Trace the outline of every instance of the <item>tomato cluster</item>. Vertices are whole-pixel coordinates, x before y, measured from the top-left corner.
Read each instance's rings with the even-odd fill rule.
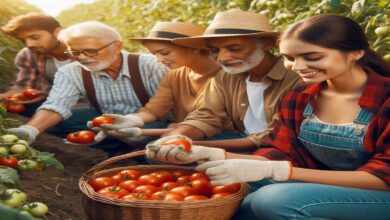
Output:
[[[88,183],[96,192],[107,197],[125,200],[156,200],[170,202],[203,200],[217,198],[222,198],[236,193],[240,190],[241,184],[237,183],[225,186],[212,186],[209,178],[205,173],[197,172],[192,172],[184,170],[165,171],[161,171],[149,173],[142,173],[134,169],[125,169],[112,176],[104,176],[90,179]]]
[[[28,88],[20,92],[9,96],[9,97],[2,101],[1,105],[5,106],[8,112],[15,113],[20,113],[24,111],[25,110],[25,106],[23,104],[19,104],[16,102],[21,101],[27,101],[32,100],[42,95],[43,94],[42,91],[30,88]]]
[[[48,212],[48,208],[46,204],[40,202],[36,202],[26,203],[27,197],[27,195],[23,192],[18,189],[7,189],[1,194],[0,195],[0,205],[2,205],[15,209],[19,209],[21,213],[25,214],[26,215],[37,217],[42,217]]]

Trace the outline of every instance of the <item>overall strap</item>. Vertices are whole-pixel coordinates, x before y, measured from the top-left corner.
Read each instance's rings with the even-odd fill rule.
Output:
[[[54,59],[52,58],[47,58],[45,62],[45,76],[48,81],[52,83],[54,79],[54,76],[57,70],[56,65],[55,67]]]
[[[361,108],[361,109],[357,117],[354,121],[354,122],[359,124],[368,125],[370,123],[371,119],[374,114],[375,113],[371,112],[364,108]]]
[[[311,104],[308,103],[305,108],[303,114],[304,117],[308,117],[312,116],[313,112],[313,108]]]
[[[144,107],[147,102],[148,102],[150,97],[147,93],[143,83],[142,80],[139,68],[139,54],[129,54],[128,57],[128,66],[132,84],[136,94],[139,100],[142,104]]]
[[[86,90],[86,94],[88,99],[95,108],[96,111],[100,114],[102,114],[100,107],[97,101],[95,90],[93,82],[91,75],[91,73],[83,68],[82,69],[82,77],[85,90]]]

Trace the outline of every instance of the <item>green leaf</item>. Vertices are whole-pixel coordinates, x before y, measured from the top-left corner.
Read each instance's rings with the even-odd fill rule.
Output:
[[[39,162],[42,162],[47,167],[53,167],[60,170],[64,170],[64,168],[63,164],[56,159],[54,158],[54,154],[47,152],[43,152],[35,151],[34,154],[33,159]]]
[[[5,107],[1,105],[0,106],[0,116],[1,118],[5,118],[7,116],[7,112]]]
[[[20,180],[16,170],[8,167],[2,166],[0,166],[0,183],[8,187],[14,187],[19,188],[20,186]]]
[[[3,119],[2,122],[4,127],[7,128],[19,127],[19,126],[23,124],[19,121],[14,119],[6,118],[8,119]]]

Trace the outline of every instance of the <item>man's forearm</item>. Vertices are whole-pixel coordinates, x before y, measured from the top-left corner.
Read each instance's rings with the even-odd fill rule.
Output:
[[[166,136],[175,134],[179,134],[184,135],[190,138],[190,139],[197,140],[204,138],[207,135],[204,133],[199,129],[195,127],[188,125],[181,125],[177,127],[177,128],[170,132],[163,135],[164,136]]]
[[[43,109],[38,111],[33,115],[33,116],[31,120],[26,123],[26,124],[34,127],[38,129],[40,133],[51,127],[52,127],[57,124],[62,120],[62,116],[59,114],[55,112]]]
[[[213,141],[194,141],[193,144],[198,145],[211,147],[222,148],[230,152],[252,151],[256,149],[256,145],[248,138],[238,138],[236,139],[217,140]]]

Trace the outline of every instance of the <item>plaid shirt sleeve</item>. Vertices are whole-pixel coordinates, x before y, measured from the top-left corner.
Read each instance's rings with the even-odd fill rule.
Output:
[[[298,139],[299,129],[300,125],[303,120],[303,111],[307,103],[308,97],[303,95],[301,92],[305,87],[300,87],[288,93],[283,99],[280,105],[279,120],[274,129],[263,141],[259,149],[253,153],[256,155],[260,155],[272,160],[287,160],[292,162],[293,166],[300,167],[306,167],[315,168],[317,167],[309,153],[299,144]]]
[[[37,81],[39,73],[37,67],[37,65],[34,65],[34,60],[31,53],[29,52],[28,48],[24,48],[16,55],[15,60],[15,65],[17,69],[17,72],[16,79],[12,84],[12,88],[17,89],[21,89],[30,87],[35,88],[37,84]]]

